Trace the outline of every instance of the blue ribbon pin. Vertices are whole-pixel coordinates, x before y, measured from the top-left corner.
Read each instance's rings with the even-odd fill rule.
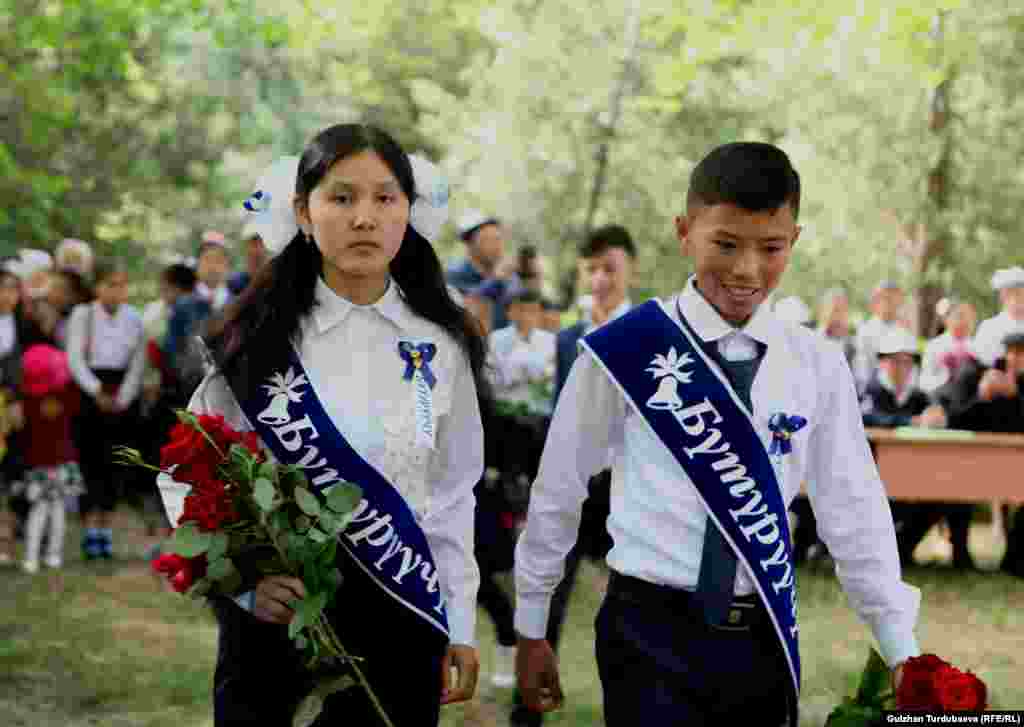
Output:
[[[792,450],[791,438],[793,434],[803,428],[807,423],[807,419],[799,415],[789,416],[780,412],[771,416],[768,423],[769,427],[773,434],[773,438],[769,451],[769,455],[782,455],[789,454]]]
[[[416,345],[406,341],[398,343],[399,353],[407,365],[402,378],[410,382],[413,378],[416,370],[420,371],[424,380],[432,390],[436,384],[436,379],[429,365],[436,353],[436,346],[431,343],[424,343]]]
[[[244,208],[248,211],[254,213],[261,213],[268,210],[271,202],[271,194],[259,190],[250,195],[243,203]]]

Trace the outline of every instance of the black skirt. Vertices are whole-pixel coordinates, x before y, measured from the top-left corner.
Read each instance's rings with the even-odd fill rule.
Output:
[[[340,640],[350,654],[363,658],[359,665],[395,727],[432,727],[438,724],[442,683],[441,666],[447,645],[445,637],[399,603],[341,551],[337,561],[344,578],[330,619]],[[313,686],[287,633],[287,627],[260,621],[228,598],[219,597],[212,600],[220,628],[218,655],[214,684],[215,727],[259,725],[289,727],[297,706]],[[363,689],[357,685],[328,698],[314,727],[382,725]]]

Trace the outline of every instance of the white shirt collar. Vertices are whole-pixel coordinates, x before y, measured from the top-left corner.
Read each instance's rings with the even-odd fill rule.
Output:
[[[760,305],[746,324],[738,328],[727,322],[695,287],[695,277],[691,276],[679,297],[679,304],[688,322],[696,334],[705,342],[716,341],[735,333],[740,332],[761,343],[768,345],[776,331],[773,319],[767,305]]]
[[[624,315],[632,309],[632,301],[627,296],[617,308],[612,311],[605,323],[610,322]],[[593,321],[590,313],[588,310],[585,321],[585,328],[588,333],[597,327]]]
[[[334,292],[322,279],[318,278],[316,286],[316,306],[313,313],[317,333],[322,334],[344,321],[353,309],[373,310],[401,329],[407,328],[409,312],[402,298],[397,284],[389,280],[388,286],[383,296],[377,301],[368,305],[357,305]]]
[[[116,322],[123,317],[126,309],[126,304],[119,305],[116,311],[112,314],[108,311],[104,305],[97,300],[94,303],[94,308],[97,314],[107,321]]]
[[[880,368],[878,370],[878,381],[882,388],[894,396],[898,405],[903,406],[909,399],[911,395],[918,386],[919,371],[916,365],[904,385],[903,389],[897,396],[896,387],[886,371]]]

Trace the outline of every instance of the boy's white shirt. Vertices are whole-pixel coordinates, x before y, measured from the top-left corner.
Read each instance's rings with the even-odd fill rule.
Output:
[[[901,330],[900,324],[895,321],[887,322],[874,316],[857,328],[855,339],[855,354],[853,371],[858,390],[862,392],[873,376],[877,367],[878,353],[881,340],[891,332]]]
[[[493,332],[489,337],[489,372],[491,381],[495,388],[495,395],[501,400],[511,402],[529,402],[533,400],[530,384],[550,377],[553,372],[556,344],[556,334],[537,328],[532,330],[528,340],[523,338],[514,324]]]
[[[1014,321],[1005,310],[996,315],[982,322],[978,327],[973,340],[973,349],[982,364],[989,367],[993,366],[999,358],[1005,355],[1005,346],[1002,339],[1012,331],[1024,329],[1024,321]]]
[[[891,666],[920,652],[914,633],[920,601],[920,591],[902,581],[894,528],[886,494],[869,449],[853,378],[840,349],[812,331],[777,320],[763,305],[740,331],[726,323],[693,286],[692,278],[678,298],[689,323],[704,341],[717,341],[725,357],[744,358],[742,340],[756,340],[768,347],[751,390],[755,427],[765,443],[770,442],[769,417],[778,412],[806,417],[810,423],[794,435],[793,448],[778,470],[785,504],[791,503],[804,481],[818,521],[818,530],[836,561],[837,574],[854,610],[872,629],[884,658]],[[678,464],[638,417],[590,354],[577,358],[555,410],[537,479],[533,486],[527,525],[516,549],[517,631],[528,638],[544,637],[552,593],[563,573],[565,556],[575,542],[588,479],[607,464],[607,451],[615,451],[608,525],[614,544],[607,563],[616,571],[654,583],[691,590],[696,587],[707,515],[690,480],[680,478]],[[735,594],[754,593],[753,581],[742,567],[736,575]],[[664,306],[677,319],[675,298]]]

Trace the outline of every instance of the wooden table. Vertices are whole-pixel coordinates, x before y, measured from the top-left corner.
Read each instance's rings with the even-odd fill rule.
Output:
[[[868,428],[867,433],[874,448],[877,465],[889,496],[895,499],[955,502],[985,502],[1000,501],[1004,503],[1024,504],[1024,435],[980,433],[960,431],[924,431],[907,428],[893,429]]]

